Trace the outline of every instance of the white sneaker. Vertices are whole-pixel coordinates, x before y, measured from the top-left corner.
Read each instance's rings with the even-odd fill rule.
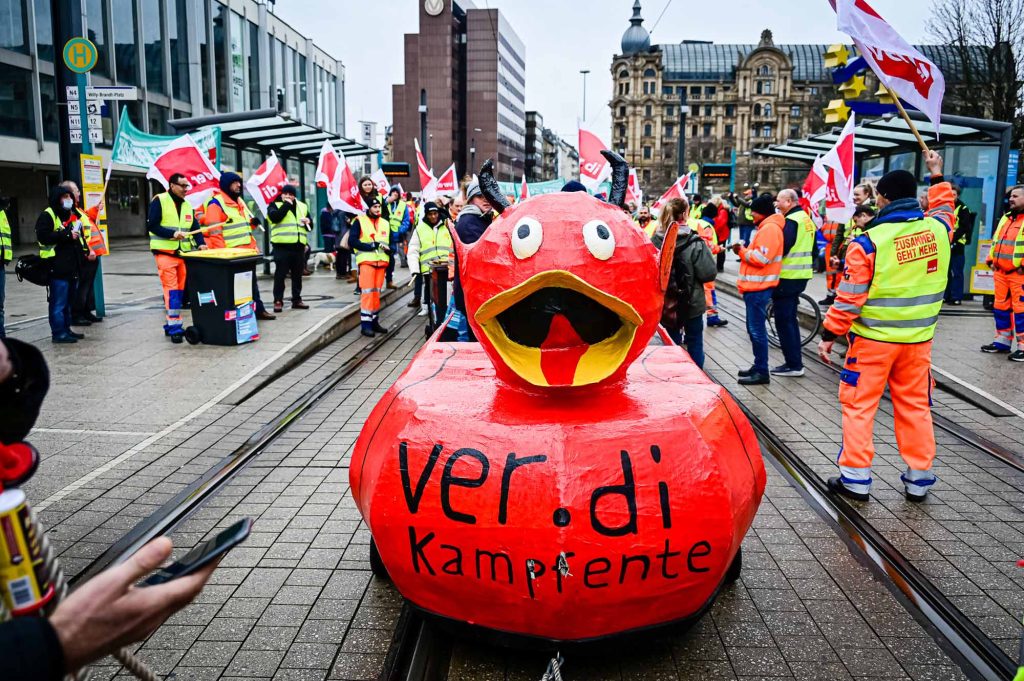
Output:
[[[784,365],[770,369],[770,373],[772,376],[785,377],[802,377],[805,373],[803,368],[798,369],[794,369]]]
[[[421,307],[418,313],[417,312],[417,317],[422,317],[427,315],[427,307],[425,306],[421,306]]]

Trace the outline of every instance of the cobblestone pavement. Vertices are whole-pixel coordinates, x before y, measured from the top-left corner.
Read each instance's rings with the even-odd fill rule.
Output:
[[[1024,609],[1024,572],[1014,565],[1024,552],[1024,474],[940,431],[936,431],[938,450],[935,468],[939,481],[924,505],[905,502],[899,477],[905,467],[895,448],[891,404],[883,401],[875,422],[876,457],[873,468],[872,501],[864,503],[854,502],[861,514],[910,560],[969,618],[1012,657],[1016,655],[1020,634],[1020,614]],[[750,365],[751,352],[738,301],[723,298],[723,310],[732,323],[728,327],[706,330],[707,370],[770,427],[824,479],[837,472],[835,460],[841,445],[841,415],[837,400],[838,378],[831,370],[813,361],[805,362],[806,377],[798,379],[775,378],[769,386],[738,386],[735,372]],[[940,400],[938,410],[969,426],[971,419],[995,419],[936,391]],[[772,349],[773,358],[782,363],[781,353]]]

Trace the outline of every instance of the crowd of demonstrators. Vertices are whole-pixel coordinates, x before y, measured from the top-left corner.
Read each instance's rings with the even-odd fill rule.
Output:
[[[481,190],[478,182],[472,181],[465,188],[465,204],[458,212],[455,228],[459,240],[466,245],[477,242],[483,235],[493,218],[492,206]],[[449,316],[447,325],[442,335],[442,340],[474,341],[475,338],[469,326],[463,292],[461,286],[457,263],[456,261],[452,296],[454,309]],[[584,191],[582,184],[576,183]]]
[[[106,655],[147,638],[169,617],[186,606],[199,594],[217,565],[217,560],[192,574],[156,586],[136,587],[137,582],[164,564],[171,554],[172,547],[170,539],[160,538],[149,543],[124,562],[90,579],[61,601],[49,617],[24,616],[0,623],[0,679],[24,681],[57,681]],[[6,406],[0,413],[0,444],[9,445],[23,441],[35,423],[49,386],[49,373],[42,353],[32,345],[9,338],[0,340],[0,402]],[[62,194],[54,198],[62,202]]]
[[[662,208],[652,240],[657,247],[661,248],[665,235],[674,225],[678,230],[661,319],[661,323],[675,343],[685,346],[687,352],[693,361],[702,369],[704,362],[703,333],[706,308],[705,285],[714,281],[717,274],[714,257],[704,239],[691,228],[688,203],[682,198],[672,198]]]
[[[308,235],[312,228],[308,207],[304,202],[297,199],[297,191],[294,185],[285,185],[276,200],[268,206],[267,213],[275,267],[273,291],[273,308],[275,313],[282,313],[286,276],[291,278],[291,309],[308,309],[301,296],[306,257],[309,242]]]

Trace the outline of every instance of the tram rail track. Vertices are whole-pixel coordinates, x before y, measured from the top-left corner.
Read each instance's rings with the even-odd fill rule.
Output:
[[[779,472],[799,491],[805,500],[857,554],[864,558],[908,610],[967,671],[973,671],[973,678],[995,681],[1007,681],[1013,678],[1018,666],[1010,657],[958,608],[879,531],[847,501],[829,492],[825,483],[803,459],[777,436],[734,394],[736,401],[751,423],[762,446]]]
[[[248,437],[246,441],[135,526],[90,563],[87,567],[69,580],[72,588],[114,564],[120,563],[152,539],[170,532],[228,484],[234,477],[343,381],[362,366],[402,329],[417,318],[415,310],[398,319],[387,333],[376,337],[341,365],[293,401],[272,419]],[[260,390],[269,387],[270,383],[262,386]]]

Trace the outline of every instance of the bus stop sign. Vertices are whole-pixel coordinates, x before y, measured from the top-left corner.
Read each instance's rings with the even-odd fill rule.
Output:
[[[65,44],[63,51],[63,58],[67,68],[76,73],[86,73],[96,66],[98,55],[97,47],[89,40],[83,37],[74,37]]]

